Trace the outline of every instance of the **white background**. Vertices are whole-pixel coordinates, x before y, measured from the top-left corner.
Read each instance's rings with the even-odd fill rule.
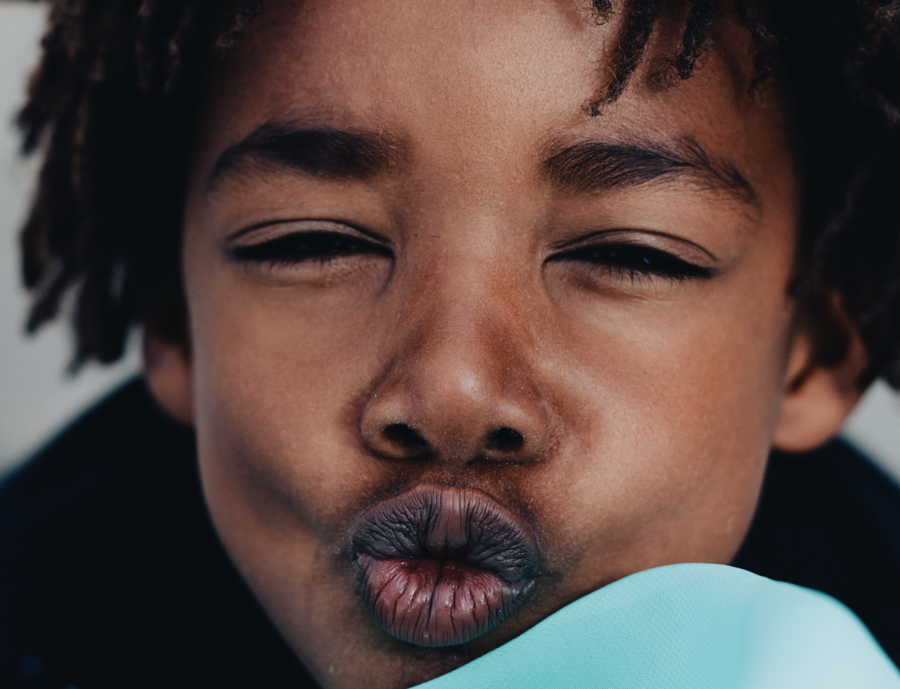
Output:
[[[70,348],[68,331],[62,322],[43,329],[35,338],[26,338],[23,332],[27,301],[19,283],[18,231],[30,196],[35,164],[23,165],[16,156],[17,140],[10,120],[21,101],[27,75],[36,58],[38,41],[42,32],[44,5],[0,1],[0,244],[0,399],[0,469],[15,462],[85,405],[118,381],[138,370],[138,356],[133,350],[123,363],[111,368],[88,367],[76,379],[66,379],[64,370]],[[848,423],[847,435],[882,461],[891,472],[900,478],[900,399],[879,383],[871,390]]]

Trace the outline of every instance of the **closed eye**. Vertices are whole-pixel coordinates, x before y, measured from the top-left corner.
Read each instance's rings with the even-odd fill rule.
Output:
[[[601,268],[617,277],[624,277],[633,280],[647,277],[658,276],[677,281],[693,279],[709,279],[715,276],[716,270],[689,262],[663,250],[635,243],[614,243],[608,242],[584,246],[550,256],[549,261],[580,261]]]
[[[339,232],[313,230],[286,234],[266,241],[245,245],[234,246],[229,249],[230,256],[239,261],[261,263],[274,267],[308,263],[326,264],[342,258],[357,255],[375,255],[391,257],[393,253],[386,247],[362,238]]]

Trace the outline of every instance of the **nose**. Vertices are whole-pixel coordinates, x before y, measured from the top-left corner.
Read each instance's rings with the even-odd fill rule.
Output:
[[[539,378],[533,332],[511,300],[522,288],[478,287],[478,280],[470,280],[458,289],[430,282],[427,291],[418,294],[400,322],[405,323],[390,335],[390,357],[366,396],[360,419],[360,430],[364,442],[373,454],[389,460],[431,460],[459,466],[479,461],[527,464],[543,460],[551,445],[553,411]]]

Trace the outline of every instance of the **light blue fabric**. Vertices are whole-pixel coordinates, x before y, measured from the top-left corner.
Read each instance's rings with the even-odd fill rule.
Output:
[[[447,674],[420,685],[415,689],[900,689],[900,673],[856,616],[845,605],[820,592],[770,579],[727,565],[688,563],[664,566],[632,574],[572,602],[511,641]]]

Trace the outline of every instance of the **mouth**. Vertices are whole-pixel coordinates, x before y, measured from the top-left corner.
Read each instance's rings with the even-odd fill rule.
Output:
[[[352,547],[358,593],[381,628],[395,638],[418,646],[433,647],[464,644],[492,630],[511,616],[530,595],[541,570],[537,545],[526,524],[483,493],[471,489],[420,487],[380,504],[362,514],[352,531]]]

